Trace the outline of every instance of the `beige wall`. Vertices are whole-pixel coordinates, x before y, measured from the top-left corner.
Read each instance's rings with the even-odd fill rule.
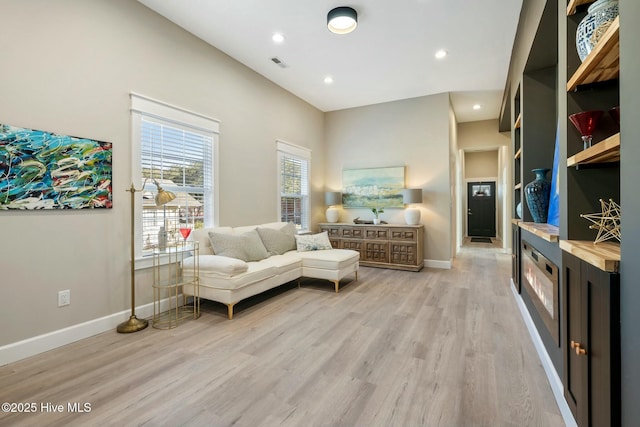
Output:
[[[325,130],[326,146],[325,178],[327,190],[342,190],[342,171],[346,169],[397,166],[405,166],[405,183],[408,188],[423,188],[423,203],[421,209],[421,221],[425,226],[425,259],[437,262],[451,262],[451,224],[452,192],[449,172],[450,146],[449,116],[450,110],[448,94],[435,95],[331,112],[326,114],[326,126]],[[350,222],[355,218],[372,219],[371,211],[363,209],[341,209],[341,221]],[[402,209],[389,209],[380,217],[385,221],[404,224],[404,214]]]
[[[313,221],[323,220],[322,191],[324,184],[324,114],[134,1],[126,0],[28,0],[1,0],[3,23],[0,27],[0,51],[2,55],[0,70],[0,121],[11,125],[45,130],[113,142],[113,209],[92,211],[0,212],[0,278],[2,293],[0,301],[3,323],[0,329],[0,346],[126,310],[129,306],[129,202],[126,190],[131,181],[129,92],[134,91],[220,120],[219,160],[220,210],[219,225],[240,225],[276,220],[276,167],[275,140],[280,139],[310,148],[312,152]],[[151,302],[149,270],[138,272],[138,305]],[[71,306],[57,308],[57,291],[71,289]]]
[[[495,178],[498,174],[498,150],[493,150],[487,151],[465,152],[465,179],[482,178],[489,178],[487,177]]]

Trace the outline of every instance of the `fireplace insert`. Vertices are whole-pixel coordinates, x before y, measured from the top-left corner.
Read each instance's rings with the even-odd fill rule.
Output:
[[[522,240],[521,244],[522,264],[522,282],[544,324],[558,346],[559,344],[559,303],[558,280],[559,274],[558,267],[549,260],[531,245],[528,241]]]

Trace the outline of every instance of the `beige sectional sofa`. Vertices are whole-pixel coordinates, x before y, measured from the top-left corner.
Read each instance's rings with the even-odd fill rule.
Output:
[[[327,237],[322,234],[306,236],[297,236],[294,225],[281,222],[241,227],[222,227],[194,229],[189,239],[199,241],[199,297],[226,304],[228,308],[228,318],[233,319],[233,307],[237,302],[270,289],[303,277],[317,278],[332,281],[335,288],[335,292],[339,292],[339,280],[354,272],[356,281],[359,264],[359,255],[357,251],[331,248]],[[184,260],[185,279],[189,279],[193,271],[194,256]],[[185,285],[183,291],[186,295],[194,295],[193,285]]]

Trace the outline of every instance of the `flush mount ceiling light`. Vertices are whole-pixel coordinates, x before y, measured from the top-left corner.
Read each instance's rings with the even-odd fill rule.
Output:
[[[284,40],[284,36],[280,33],[274,33],[272,36],[272,41],[276,43],[282,43]]]
[[[324,83],[328,85],[333,83],[334,80],[333,79],[331,76],[326,76],[324,79]]]
[[[346,34],[351,32],[357,28],[357,13],[352,7],[337,7],[328,12],[327,19],[327,26],[330,31],[336,34]]]
[[[472,110],[479,110],[481,109],[481,105],[479,104],[474,104],[472,108],[474,109]]]

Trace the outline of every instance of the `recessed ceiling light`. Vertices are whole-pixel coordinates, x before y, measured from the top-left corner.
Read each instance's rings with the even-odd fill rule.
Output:
[[[272,36],[272,38],[273,42],[278,43],[282,43],[284,40],[284,36],[280,33],[274,33]]]
[[[481,109],[481,105],[479,104],[474,104],[472,108],[474,109],[472,110],[479,110]]]
[[[448,52],[446,50],[442,49],[440,50],[439,50],[435,53],[435,57],[438,59],[441,59],[447,56]]]
[[[332,84],[334,80],[333,79],[331,76],[326,76],[324,79],[324,83],[327,84]]]

